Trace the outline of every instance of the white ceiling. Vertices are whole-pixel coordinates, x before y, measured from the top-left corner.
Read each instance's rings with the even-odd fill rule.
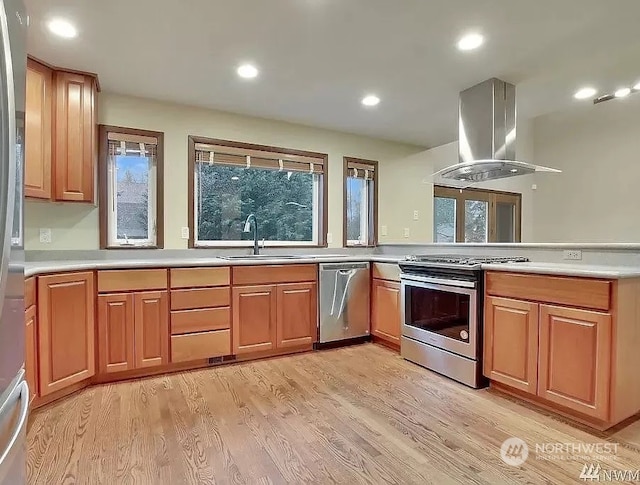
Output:
[[[640,0],[25,0],[30,14],[29,53],[55,65],[98,73],[103,90],[260,116],[434,147],[457,138],[457,92],[493,76],[517,84],[519,113],[527,118],[577,105],[571,96],[578,87],[588,83],[607,91],[640,80]],[[57,39],[46,30],[46,21],[53,16],[65,16],[81,30],[75,40]],[[464,53],[455,50],[456,39],[469,30],[482,31],[487,41],[479,51]],[[248,60],[260,67],[260,76],[253,81],[239,80],[234,71],[238,64]],[[377,108],[367,110],[359,104],[363,95],[373,91],[383,100]]]

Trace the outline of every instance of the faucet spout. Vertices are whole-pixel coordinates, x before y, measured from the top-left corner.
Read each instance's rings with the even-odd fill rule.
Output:
[[[250,232],[251,225],[253,224],[254,234],[254,240],[253,255],[259,255],[258,232],[257,220],[255,214],[250,214],[247,218],[245,222],[243,232],[247,233]]]

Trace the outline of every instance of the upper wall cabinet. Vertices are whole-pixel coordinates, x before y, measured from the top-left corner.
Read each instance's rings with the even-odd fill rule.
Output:
[[[98,84],[95,75],[54,69],[29,59],[27,79],[25,191],[27,197],[57,201],[94,202],[94,190],[97,156],[97,124],[96,107]]]
[[[51,199],[51,169],[52,155],[51,151],[52,135],[52,105],[53,73],[50,68],[29,59],[26,81],[26,138],[25,155],[26,159],[25,174],[25,197],[45,199]]]

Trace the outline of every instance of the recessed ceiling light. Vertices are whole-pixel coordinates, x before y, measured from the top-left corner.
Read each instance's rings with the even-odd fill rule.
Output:
[[[634,87],[633,89],[639,91],[640,91],[640,82],[638,82]]]
[[[484,37],[480,34],[476,33],[472,33],[466,35],[459,40],[457,44],[458,49],[462,51],[468,51],[476,49],[481,46],[484,42]]]
[[[250,64],[244,64],[239,66],[237,70],[237,74],[241,77],[247,79],[251,79],[257,77],[258,73],[258,69],[254,66]]]
[[[78,33],[76,27],[68,21],[64,19],[60,18],[54,18],[48,22],[47,26],[52,33],[60,37],[67,38],[75,38]]]
[[[378,105],[380,102],[380,98],[374,95],[366,95],[361,101],[361,102],[364,106],[368,106],[370,107]]]
[[[512,173],[517,173],[518,171],[519,170],[514,168],[509,171]]]
[[[597,94],[597,90],[594,88],[590,87],[586,87],[579,90],[574,94],[574,98],[582,100],[583,99],[587,99],[592,98]]]
[[[616,91],[615,90],[614,96],[617,98],[623,98],[627,96],[631,93],[631,89],[629,88],[621,88]]]
[[[232,176],[231,179],[233,181],[238,181],[239,179],[239,177],[237,176]]]

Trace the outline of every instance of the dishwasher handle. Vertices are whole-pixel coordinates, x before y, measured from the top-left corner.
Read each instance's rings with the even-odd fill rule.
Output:
[[[369,269],[369,262],[356,262],[354,263],[328,263],[320,264],[320,271],[338,271],[345,272],[342,274],[347,274],[346,272],[350,270],[358,270]]]

